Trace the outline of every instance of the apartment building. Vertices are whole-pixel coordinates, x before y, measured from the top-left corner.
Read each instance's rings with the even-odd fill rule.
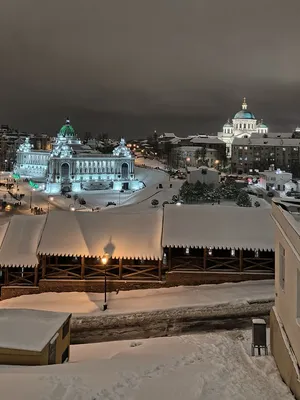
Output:
[[[272,215],[275,225],[275,305],[271,311],[270,322],[270,328],[271,350],[283,380],[290,388],[298,400],[300,399],[300,289],[300,204],[292,204],[286,203],[280,200],[275,200],[272,206]]]
[[[231,164],[232,172],[237,173],[252,173],[267,170],[272,166],[275,169],[280,169],[292,173],[295,177],[300,177],[300,139],[296,138],[268,137],[253,137],[249,138],[234,138],[232,146],[232,153]]]

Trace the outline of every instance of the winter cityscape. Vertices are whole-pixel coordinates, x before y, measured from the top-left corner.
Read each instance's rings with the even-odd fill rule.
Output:
[[[300,3],[292,1],[285,11],[278,0],[244,3],[238,1],[189,3],[165,0],[158,2],[85,2],[54,1],[50,4],[4,4],[0,17],[3,33],[0,114],[0,381],[2,398],[18,400],[145,400],[149,399],[196,400],[300,400],[300,121],[299,110],[298,43]]]

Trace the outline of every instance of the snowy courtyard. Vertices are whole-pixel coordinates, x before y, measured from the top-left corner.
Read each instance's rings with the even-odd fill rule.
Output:
[[[209,333],[166,338],[159,338],[134,341],[127,341],[71,346],[70,362],[66,364],[38,367],[0,367],[1,398],[6,399],[21,400],[25,399],[36,400],[149,400],[158,399],[169,400],[252,400],[256,399],[273,400],[293,400],[293,396],[281,379],[272,356],[250,357],[251,330],[236,330],[228,332]]]

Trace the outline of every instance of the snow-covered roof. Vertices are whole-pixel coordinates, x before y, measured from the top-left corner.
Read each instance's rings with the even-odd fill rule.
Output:
[[[272,138],[254,138],[250,137],[252,138],[234,138],[232,145],[234,146],[238,145],[253,146],[277,146],[296,147],[300,146],[300,139],[294,139]]]
[[[36,251],[46,220],[46,215],[38,216],[17,215],[13,217],[7,226],[0,229],[0,237],[5,232],[0,249],[0,265],[3,267],[33,267],[38,264],[38,260]]]
[[[16,309],[11,309],[0,309],[0,348],[2,348],[40,352],[50,341],[60,328],[71,315],[72,314],[66,313],[36,310]]]
[[[274,251],[274,229],[269,210],[263,209],[238,207],[210,206],[186,205],[166,205],[164,211],[164,217],[162,241],[163,247],[191,247],[197,248],[208,247],[223,249],[253,249],[269,251]]]
[[[157,260],[162,258],[161,240],[162,224],[162,210],[153,209],[142,212],[134,212],[123,208],[119,210],[117,209],[108,210],[98,213],[82,213],[65,211],[51,212],[49,214],[37,252],[38,254],[57,255],[66,255],[92,257],[100,257],[105,253],[111,254],[112,258],[137,259],[153,259]]]
[[[173,133],[166,132],[164,133],[163,134],[158,137],[160,138],[173,138],[177,136]]]
[[[278,132],[268,132],[267,134],[266,132],[267,138],[280,138],[285,139],[292,138],[292,135],[294,135],[290,132],[276,133]],[[251,132],[251,138],[262,138],[262,133],[257,132],[253,132],[252,134]]]
[[[216,136],[198,136],[193,138],[189,141],[192,143],[199,143],[216,144],[223,144],[225,143]]]

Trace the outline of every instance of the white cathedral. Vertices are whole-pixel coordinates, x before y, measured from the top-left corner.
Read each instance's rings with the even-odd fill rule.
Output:
[[[84,189],[106,189],[110,188],[114,190],[137,190],[143,188],[143,183],[135,179],[134,162],[134,157],[131,152],[127,147],[124,139],[121,139],[120,144],[114,149],[112,154],[103,154],[81,143],[76,134],[68,119],[60,130],[50,151],[44,150],[33,150],[28,137],[17,151],[17,157],[14,172],[24,178],[28,178],[45,184],[45,189],[47,193],[58,193],[64,190],[78,192]]]
[[[258,122],[253,113],[249,110],[247,105],[246,98],[244,98],[241,109],[235,114],[233,119],[224,124],[223,131],[218,133],[218,138],[225,142],[226,144],[227,157],[230,158],[231,156],[231,147],[232,143],[235,138],[239,138],[250,137],[253,133],[258,134],[268,134],[268,129],[267,125],[263,123],[263,120]]]

